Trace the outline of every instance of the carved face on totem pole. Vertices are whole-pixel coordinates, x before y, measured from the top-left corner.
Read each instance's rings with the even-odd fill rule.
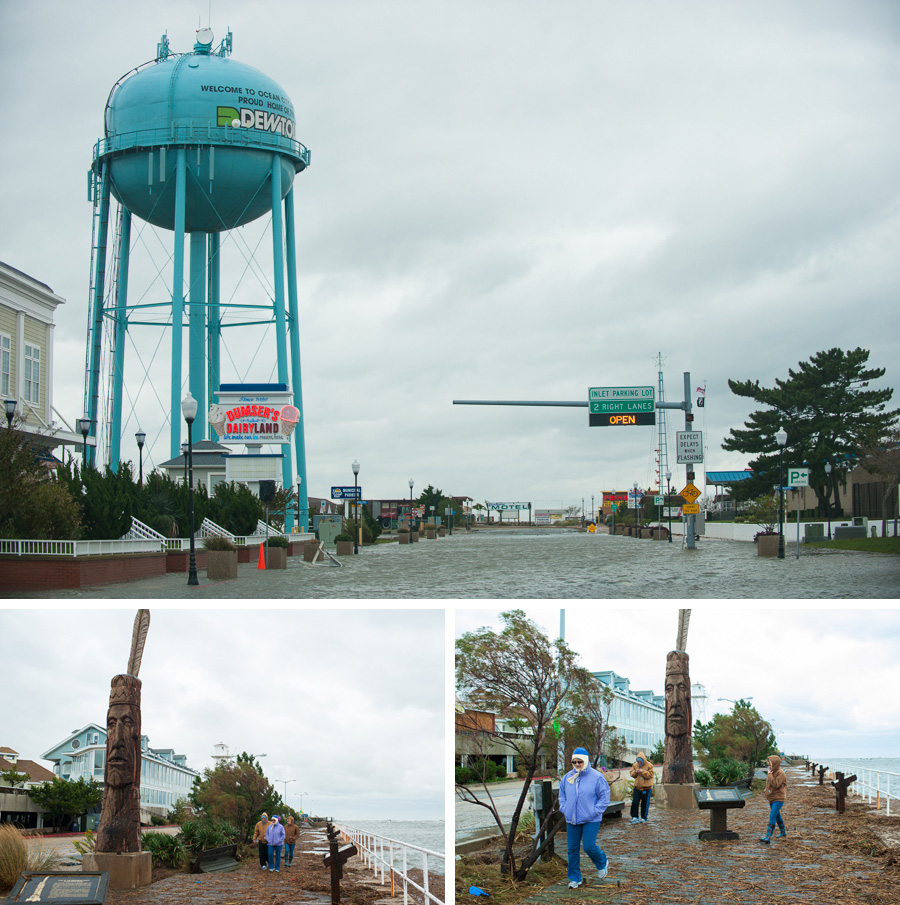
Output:
[[[691,732],[692,724],[691,689],[689,670],[689,656],[682,651],[672,651],[667,656],[665,687],[665,756],[662,779],[664,783],[693,783],[693,756]]]
[[[101,817],[97,832],[96,850],[102,852],[123,852],[140,851],[140,814],[141,718],[140,703],[141,681],[130,675],[117,675],[112,679],[107,719],[107,740],[103,798],[101,808]]]

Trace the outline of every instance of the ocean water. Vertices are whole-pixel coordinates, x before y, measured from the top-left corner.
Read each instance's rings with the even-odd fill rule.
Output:
[[[833,758],[823,757],[812,759],[816,762],[828,767],[830,772],[841,771],[846,775],[855,774],[862,779],[861,771],[879,771],[883,774],[879,778],[879,787],[882,791],[887,792],[895,799],[900,799],[900,758]],[[876,782],[875,777],[869,777],[872,783]]]
[[[445,853],[445,824],[443,820],[355,820],[351,821],[338,821],[346,826],[372,833],[386,838],[427,849],[431,852]],[[429,856],[428,860],[429,872],[443,875],[445,871],[444,859]],[[407,852],[407,864],[411,867],[421,867],[422,861],[420,853]],[[398,854],[395,845],[395,865],[402,865],[402,853]]]

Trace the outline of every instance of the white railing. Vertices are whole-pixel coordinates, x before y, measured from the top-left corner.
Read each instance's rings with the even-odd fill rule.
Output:
[[[0,554],[23,556],[54,556],[71,557],[103,555],[117,553],[130,553],[161,552],[160,541],[152,539],[144,538],[123,539],[104,540],[46,540],[6,539],[0,540]]]
[[[892,804],[895,812],[900,811],[900,773],[866,768],[855,767],[838,762],[829,768],[829,777],[834,780],[834,773],[838,771],[843,772],[845,776],[856,775],[857,779],[849,788],[850,793],[865,798],[870,804],[874,801],[876,810],[884,807],[887,816],[891,816]]]
[[[385,878],[386,873],[393,892],[394,875],[398,877],[403,886],[403,905],[409,905],[411,888],[421,894],[424,905],[431,903],[443,905],[443,900],[429,890],[429,857],[435,864],[435,859],[445,862],[446,855],[338,823],[333,824],[341,834],[355,845],[365,865],[372,868],[374,877],[380,876],[380,885],[386,885]],[[421,861],[422,885],[410,876],[410,871],[417,868],[409,863],[410,858]]]
[[[138,538],[155,540],[161,542],[166,540],[165,536],[151,528],[133,516],[130,529],[123,537],[123,539],[138,539]]]

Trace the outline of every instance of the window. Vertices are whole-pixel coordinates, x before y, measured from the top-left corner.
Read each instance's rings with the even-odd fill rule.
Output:
[[[10,397],[11,393],[11,338],[4,334],[0,334],[0,394],[5,399]]]
[[[24,370],[24,393],[25,401],[34,404],[39,404],[40,400],[40,348],[25,343]]]

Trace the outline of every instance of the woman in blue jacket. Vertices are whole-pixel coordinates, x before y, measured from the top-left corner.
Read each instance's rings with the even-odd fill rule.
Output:
[[[560,783],[559,792],[560,809],[566,820],[568,851],[568,869],[569,889],[581,886],[580,851],[582,847],[597,869],[599,879],[606,877],[608,869],[608,856],[598,847],[596,841],[603,813],[610,802],[610,787],[603,774],[590,767],[588,752],[579,746],[572,754],[573,770],[566,774]]]

